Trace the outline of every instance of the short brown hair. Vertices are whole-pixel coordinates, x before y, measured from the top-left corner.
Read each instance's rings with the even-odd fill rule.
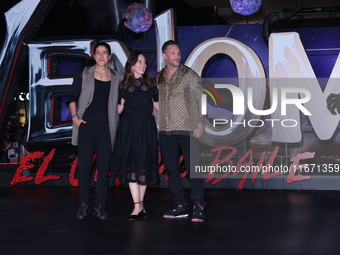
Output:
[[[172,40],[169,40],[165,42],[162,47],[162,53],[166,53],[164,52],[166,51],[168,46],[173,45],[178,45],[176,46],[180,47],[178,43],[176,41]]]

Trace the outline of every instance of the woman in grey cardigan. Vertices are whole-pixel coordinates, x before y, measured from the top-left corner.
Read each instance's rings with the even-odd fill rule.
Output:
[[[69,92],[69,107],[72,117],[73,125],[72,144],[78,147],[79,192],[79,210],[76,216],[77,219],[86,219],[90,210],[89,198],[90,194],[92,165],[94,155],[96,155],[96,168],[98,171],[96,186],[96,197],[94,205],[94,213],[97,218],[103,220],[109,218],[104,210],[107,198],[109,165],[114,142],[118,119],[117,109],[118,93],[118,87],[123,77],[121,74],[111,69],[108,64],[111,56],[111,48],[106,42],[99,42],[94,49],[94,59],[97,63],[91,67],[85,67],[83,71],[77,72],[74,77],[73,83]]]

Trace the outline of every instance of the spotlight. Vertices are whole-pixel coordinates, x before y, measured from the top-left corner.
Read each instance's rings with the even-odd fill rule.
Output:
[[[143,4],[138,3],[134,3],[129,6],[123,14],[121,18],[126,19],[125,23],[124,23],[126,27],[133,31],[133,32],[138,33],[148,31],[151,26],[153,22],[152,14],[149,11]]]

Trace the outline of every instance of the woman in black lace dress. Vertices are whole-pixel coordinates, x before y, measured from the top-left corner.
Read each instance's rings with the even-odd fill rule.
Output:
[[[134,204],[134,208],[131,214],[129,215],[128,220],[133,220],[147,217],[143,202],[147,184],[157,183],[158,171],[158,150],[157,129],[155,119],[153,115],[153,109],[158,110],[158,91],[154,81],[151,77],[150,73],[147,69],[147,60],[145,54],[141,52],[133,52],[128,59],[125,68],[124,78],[120,86],[119,95],[118,113],[121,114],[120,121],[118,128],[113,153],[113,158],[112,171],[114,176],[120,179],[120,182],[128,184]]]

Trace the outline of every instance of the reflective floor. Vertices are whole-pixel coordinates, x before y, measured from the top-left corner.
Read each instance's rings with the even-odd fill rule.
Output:
[[[191,223],[189,219],[163,219],[161,215],[172,207],[171,199],[167,188],[148,188],[145,200],[145,205],[150,217],[149,219],[133,221],[125,220],[133,208],[129,190],[125,187],[110,187],[106,211],[109,215],[109,220],[101,221],[91,217],[84,221],[75,220],[78,204],[78,189],[70,187],[8,187],[0,189],[0,251],[2,255],[73,254],[201,254],[268,254],[272,255],[315,254],[325,255],[340,254],[340,218],[340,191],[302,191],[206,189],[206,220],[202,223]]]

